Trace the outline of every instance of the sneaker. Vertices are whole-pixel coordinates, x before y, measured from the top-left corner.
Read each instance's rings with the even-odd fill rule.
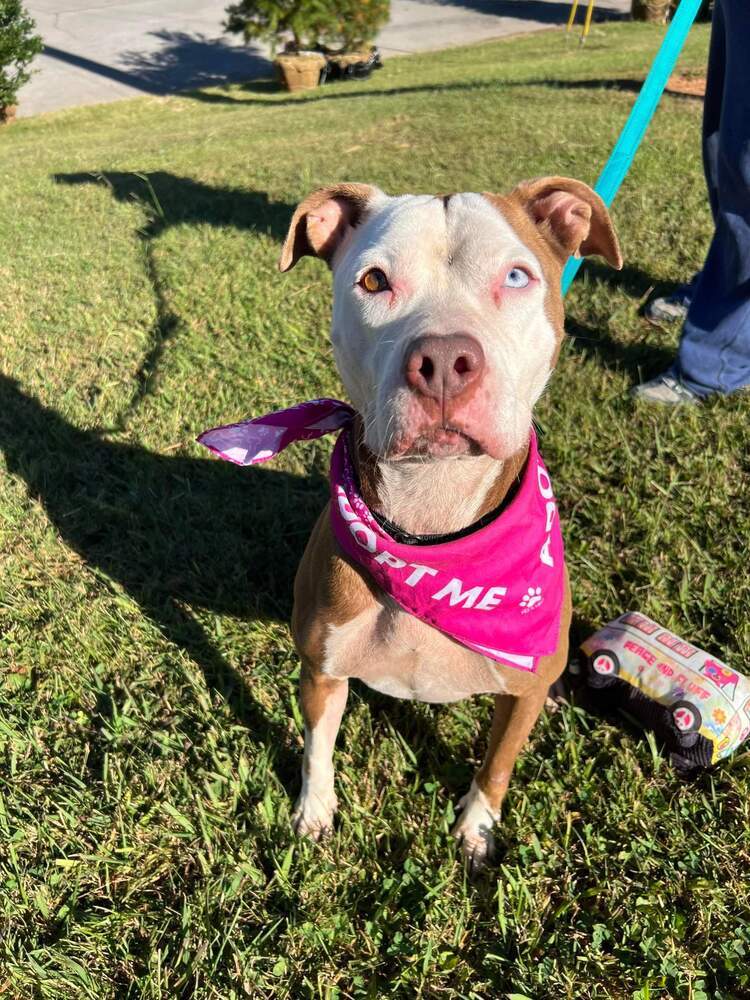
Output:
[[[680,286],[671,294],[653,299],[645,306],[643,314],[647,321],[658,326],[676,324],[685,320],[691,303],[695,282],[695,277],[690,283]]]
[[[696,404],[700,402],[701,397],[688,388],[671,369],[650,380],[632,388],[630,394],[633,398],[651,403],[658,403],[667,405]]]

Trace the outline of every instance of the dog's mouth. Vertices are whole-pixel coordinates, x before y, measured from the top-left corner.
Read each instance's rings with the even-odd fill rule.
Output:
[[[502,426],[498,420],[498,409],[489,398],[479,400],[479,404],[467,407],[435,407],[429,412],[409,395],[365,419],[365,427],[372,430],[373,443],[368,442],[372,451],[385,461],[395,461],[412,459],[433,460],[487,456],[502,461],[514,453],[523,443],[504,420]],[[381,437],[376,430],[384,425],[387,432]]]
[[[402,458],[420,457],[445,458],[482,454],[483,450],[477,441],[455,426],[445,424],[436,426],[421,433],[409,442],[404,442],[395,457]]]

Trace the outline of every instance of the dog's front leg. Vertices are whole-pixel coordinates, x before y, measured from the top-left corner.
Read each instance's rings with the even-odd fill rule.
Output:
[[[488,749],[483,763],[477,772],[468,793],[461,799],[459,806],[463,810],[452,834],[461,842],[464,855],[473,870],[477,870],[491,857],[494,850],[493,826],[500,819],[500,811],[516,758],[526,741],[544,705],[547,693],[547,686],[543,683],[522,697],[498,695],[496,699]]]
[[[302,772],[302,789],[293,812],[292,821],[295,832],[317,840],[330,831],[337,805],[334,787],[333,750],[347,699],[349,681],[329,677],[313,669],[303,661],[301,679],[300,698],[305,727],[305,742]]]

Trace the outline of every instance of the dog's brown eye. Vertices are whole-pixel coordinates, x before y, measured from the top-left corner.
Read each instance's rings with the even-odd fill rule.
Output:
[[[373,268],[365,273],[360,280],[359,285],[366,291],[370,293],[376,293],[384,291],[390,288],[387,277],[381,269]]]

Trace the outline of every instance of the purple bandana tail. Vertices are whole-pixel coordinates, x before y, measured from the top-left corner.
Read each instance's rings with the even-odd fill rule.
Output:
[[[299,440],[311,440],[339,430],[352,421],[355,412],[349,404],[330,398],[322,398],[302,403],[290,408],[276,411],[254,419],[209,429],[198,436],[197,441],[223,459],[241,466],[247,466],[261,463],[274,457],[292,443]]]

